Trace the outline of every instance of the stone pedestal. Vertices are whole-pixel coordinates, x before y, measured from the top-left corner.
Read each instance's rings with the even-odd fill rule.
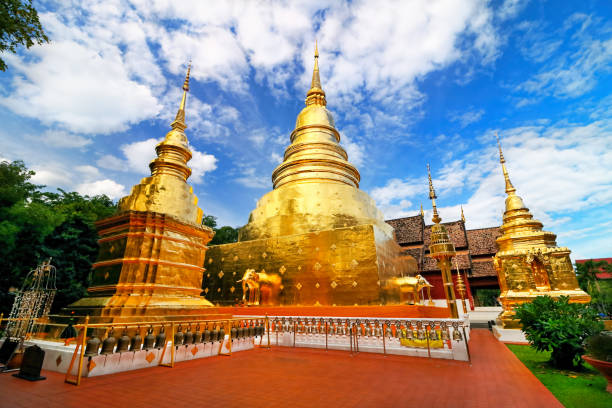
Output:
[[[90,322],[112,322],[146,320],[170,320],[175,317],[206,315],[211,303],[201,296],[204,258],[207,244],[214,234],[209,228],[183,222],[171,216],[153,212],[128,211],[96,222],[100,238],[100,249],[97,262],[93,264],[92,283],[88,290],[88,296],[70,305],[67,310],[81,316],[92,315]]]

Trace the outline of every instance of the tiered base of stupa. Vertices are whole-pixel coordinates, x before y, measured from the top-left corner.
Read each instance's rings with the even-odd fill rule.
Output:
[[[355,226],[213,246],[208,249],[205,266],[207,270],[204,276],[203,286],[206,299],[217,305],[257,304],[271,306],[352,306],[401,304],[400,289],[393,281],[397,277],[414,275],[417,269],[413,258],[401,255],[399,246],[373,223]],[[256,273],[260,292],[256,298],[250,299],[249,287],[241,281],[245,274]],[[243,288],[247,293],[243,298]]]
[[[92,282],[87,296],[72,304],[65,310],[67,315],[90,316],[90,322],[113,322],[179,320],[198,317],[205,318],[217,314],[209,308],[213,305],[200,295],[206,245],[212,237],[211,229],[182,222],[173,217],[155,212],[128,211],[100,221],[96,224],[100,238],[99,257],[92,270]]]

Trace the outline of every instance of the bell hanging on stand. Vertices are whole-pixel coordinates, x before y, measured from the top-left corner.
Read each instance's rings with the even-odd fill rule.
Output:
[[[211,342],[215,342],[219,340],[219,330],[215,328],[211,332]]]
[[[182,326],[179,324],[177,331],[174,336],[174,345],[179,346],[177,345],[182,345],[184,340],[184,334],[182,331]]]
[[[155,337],[153,334],[153,329],[154,328],[150,327],[147,332],[147,334],[144,339],[143,350],[147,350],[151,349],[155,347]]]
[[[236,327],[232,326],[230,330],[231,337],[232,341],[237,340],[237,335],[238,329]]]
[[[211,332],[209,329],[208,323],[207,325],[206,323],[205,329],[203,333],[203,342],[207,342],[211,341]]]
[[[142,339],[140,333],[140,327],[137,327],[136,331],[134,335],[131,339],[130,346],[130,351],[139,351],[141,347],[142,341]]]
[[[450,335],[449,330],[446,324],[447,323],[442,322],[441,325],[441,337],[443,341],[447,341],[450,339]]]
[[[453,332],[452,334],[453,340],[457,341],[461,341],[462,340],[462,336],[459,330],[458,329],[458,325],[457,323],[453,323]]]
[[[162,326],[159,333],[158,333],[156,337],[155,348],[161,349],[159,348],[165,347],[166,341],[165,327],[163,326]]]
[[[225,332],[223,327],[221,326],[219,330],[218,336],[218,340],[222,342],[224,341],[225,337]]]
[[[436,325],[432,323],[430,326],[429,336],[431,341],[437,341],[438,339],[438,335],[435,326]]]
[[[194,332],[193,340],[194,344],[198,344],[202,342],[202,334],[200,330],[200,326],[201,325],[197,324],[195,334]]]
[[[130,338],[127,334],[127,327],[126,327],[123,332],[121,337],[119,339],[117,346],[117,352],[121,353],[122,352],[127,352],[130,344]]]
[[[188,345],[192,344],[193,342],[193,334],[191,331],[191,327],[189,324],[187,331],[185,332],[183,344]]]
[[[116,339],[113,334],[114,330],[115,329],[111,328],[106,339],[103,342],[102,346],[102,350],[100,354],[105,355],[111,354],[114,352],[114,348],[116,343]]]
[[[100,340],[97,336],[93,335],[87,341],[86,349],[84,355],[85,357],[97,356],[98,354],[99,349],[100,345]]]

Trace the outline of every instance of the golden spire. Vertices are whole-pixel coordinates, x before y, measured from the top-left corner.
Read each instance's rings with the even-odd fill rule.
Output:
[[[422,202],[420,206],[420,211],[421,217],[425,218],[424,217],[424,212]]]
[[[307,94],[306,101],[306,105],[317,104],[324,106],[326,106],[325,92],[323,90],[321,85],[318,60],[319,56],[317,43],[315,40],[314,65],[312,79],[311,83],[311,87]]]
[[[464,224],[466,221],[464,214],[463,208],[461,204],[461,219]]]
[[[500,162],[501,164],[506,186],[506,190],[505,190],[508,195],[514,194],[516,190],[512,184],[509,178],[509,177],[505,164],[505,158],[504,158],[498,133],[496,132],[497,143],[498,145],[500,157]]]
[[[432,202],[433,212],[433,216],[432,221],[437,224],[440,223],[441,219],[438,214],[436,205],[435,200],[437,198],[433,185],[430,171],[430,167],[428,163],[427,165],[428,176],[429,182],[429,198],[430,198]]]
[[[190,76],[191,62],[190,60],[188,67],[186,75],[182,89],[183,89],[183,93],[179,108],[176,115],[175,119],[172,123],[171,126],[173,129],[178,128],[182,130],[186,129],[185,118],[185,112],[186,96],[189,89],[189,82]]]

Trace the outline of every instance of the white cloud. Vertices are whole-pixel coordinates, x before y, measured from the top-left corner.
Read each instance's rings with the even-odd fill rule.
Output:
[[[455,112],[450,115],[450,119],[455,122],[458,122],[461,128],[464,128],[469,125],[477,122],[481,119],[485,112],[482,108],[477,110],[471,110],[463,113]]]
[[[523,52],[529,57],[533,54],[550,55],[559,48],[561,44],[559,37],[563,36],[569,38],[564,46],[567,51],[560,53],[531,78],[519,84],[515,89],[532,95],[543,96],[554,96],[560,98],[574,98],[582,95],[590,91],[597,85],[599,76],[603,73],[611,72],[612,54],[612,36],[609,30],[599,21],[595,21],[589,16],[575,14],[568,19],[564,26],[554,31],[554,35],[540,32],[547,28],[543,27],[540,31],[528,30],[525,36],[527,42],[532,41],[530,48],[523,48]],[[570,30],[576,30],[574,34],[570,36]]]
[[[111,170],[120,171],[125,170],[126,163],[124,160],[120,159],[115,156],[107,154],[100,157],[96,162],[97,166],[107,169]]]
[[[504,1],[499,8],[497,13],[498,17],[502,20],[510,19],[515,17],[522,11],[529,1],[530,0],[504,0]]]
[[[8,96],[0,99],[0,104],[22,116],[36,118],[48,125],[60,125],[73,132],[96,134],[125,130],[130,125],[157,114],[160,108],[155,97],[147,87],[130,79],[122,64],[121,56],[115,54],[118,50],[111,50],[107,53],[73,41],[65,41],[57,40],[49,45],[31,48],[30,52],[36,59],[32,62],[22,60],[13,67],[22,75],[15,75],[12,82],[13,92]]]
[[[262,189],[271,187],[271,181],[269,176],[261,175],[256,174],[256,168],[250,167],[242,170],[241,175],[234,180],[245,187],[254,188],[258,188]]]
[[[192,159],[188,162],[188,166],[192,169],[192,174],[189,180],[190,180],[194,183],[198,184],[203,182],[205,173],[215,170],[217,167],[217,160],[214,155],[203,153],[196,150],[192,147],[191,149],[193,154]]]
[[[105,194],[110,198],[114,200],[126,195],[125,187],[123,185],[119,184],[112,180],[108,179],[104,179],[91,182],[83,183],[76,186],[76,191],[81,194],[86,195],[92,196]]]
[[[355,166],[359,167],[364,165],[366,158],[366,154],[364,150],[364,144],[357,141],[353,141],[351,137],[347,136],[344,132],[341,137],[341,144],[345,149],[347,153],[349,162],[353,163]]]
[[[130,170],[139,174],[150,174],[149,163],[156,157],[155,146],[164,139],[162,138],[151,138],[146,140],[122,145],[120,149],[123,153],[129,170]]]
[[[42,141],[49,146],[61,148],[81,148],[90,145],[93,141],[88,138],[68,132],[61,130],[51,130],[51,129],[44,132],[41,136]]]

